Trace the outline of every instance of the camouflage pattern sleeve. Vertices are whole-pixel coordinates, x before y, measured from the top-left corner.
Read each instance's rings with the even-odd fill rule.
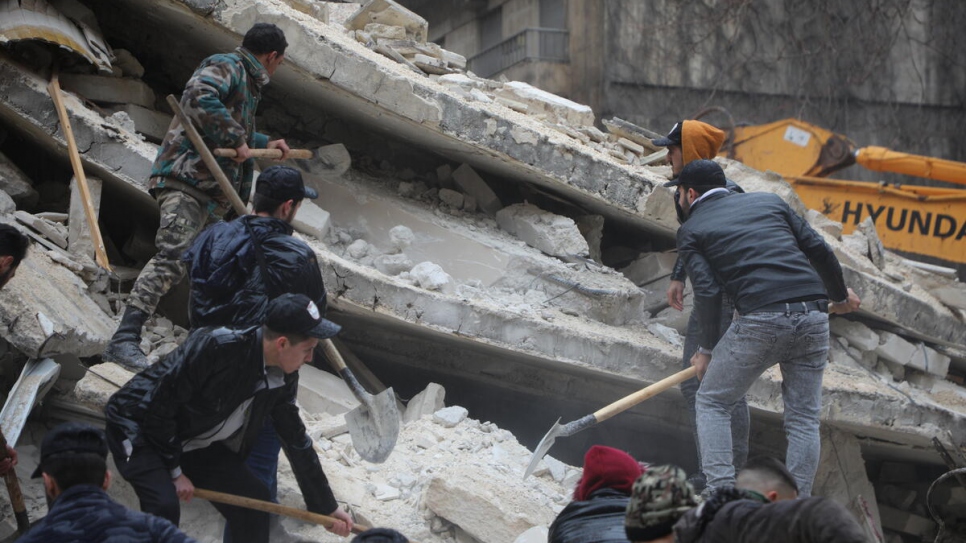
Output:
[[[215,147],[236,148],[247,142],[246,128],[232,117],[232,112],[226,105],[234,89],[238,88],[241,80],[247,77],[244,66],[239,62],[233,62],[226,54],[208,58],[194,73],[186,85],[181,104],[186,113],[203,132],[207,140],[211,141]]]

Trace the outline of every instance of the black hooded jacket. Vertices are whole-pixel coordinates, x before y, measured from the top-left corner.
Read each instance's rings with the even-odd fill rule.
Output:
[[[303,241],[292,236],[292,226],[281,219],[248,215],[229,222],[215,224],[203,231],[184,255],[191,283],[191,300],[189,312],[192,327],[211,326],[238,326],[260,324],[269,300],[284,293],[304,294],[314,301],[324,316],[326,307],[326,294],[320,269],[314,251]],[[264,266],[260,265],[259,250],[264,258]]]
[[[624,524],[629,495],[611,488],[604,488],[591,493],[586,501],[573,501],[562,510],[549,528],[548,543],[628,543],[625,533]]]
[[[194,330],[180,347],[163,359],[135,376],[108,400],[105,410],[108,434],[118,443],[129,440],[134,448],[149,447],[161,457],[168,471],[179,467],[183,443],[221,424],[247,399],[253,398],[242,432],[238,454],[246,458],[263,425],[264,417],[271,416],[284,451],[291,464],[308,509],[321,514],[329,514],[338,506],[295,404],[298,382],[298,372],[285,375],[283,387],[256,390],[263,381],[267,385],[261,327],[235,329],[207,327]]]
[[[769,542],[800,543],[865,543],[867,539],[865,533],[849,512],[840,505],[826,498],[816,497],[767,503],[741,496],[738,492],[724,496],[716,496],[686,513],[674,526],[675,541],[679,543],[754,543]]]

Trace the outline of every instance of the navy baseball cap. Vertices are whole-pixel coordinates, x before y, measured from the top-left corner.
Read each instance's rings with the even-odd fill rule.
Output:
[[[269,329],[281,334],[290,333],[322,339],[334,337],[341,330],[340,326],[322,317],[316,304],[306,295],[289,293],[279,296],[268,303],[265,324]]]
[[[68,422],[59,425],[48,432],[43,439],[40,451],[40,461],[31,478],[40,478],[45,464],[51,459],[73,455],[94,453],[106,460],[108,452],[107,444],[102,431],[90,425],[74,422]]]
[[[274,165],[261,172],[256,183],[256,193],[281,202],[292,200],[314,199],[319,196],[316,190],[305,186],[300,171],[292,167],[280,165]]]
[[[727,183],[727,179],[721,167],[714,160],[700,159],[691,162],[684,166],[677,178],[664,184],[665,187],[674,187],[679,185],[689,187],[701,186],[710,187],[726,187]]]
[[[651,143],[656,146],[665,147],[673,145],[681,146],[682,141],[682,132],[683,120],[674,125],[669,133],[665,137],[651,140]]]

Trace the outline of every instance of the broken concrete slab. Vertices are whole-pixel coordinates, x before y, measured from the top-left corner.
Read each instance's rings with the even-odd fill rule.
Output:
[[[375,23],[391,26],[399,26],[404,28],[407,34],[420,42],[427,42],[428,24],[425,19],[392,0],[369,0],[354,14],[345,22],[345,27],[351,30],[364,30],[368,24]]]
[[[529,114],[545,114],[550,122],[557,122],[575,127],[586,126],[592,126],[594,122],[594,114],[590,107],[572,101],[537,88],[521,81],[511,81],[506,83],[495,94],[527,105]]]
[[[430,415],[444,408],[445,390],[442,386],[436,383],[429,383],[425,389],[417,394],[408,402],[406,410],[403,416],[404,423],[409,423],[420,418],[425,415]]]
[[[881,533],[881,524],[875,490],[867,475],[866,465],[859,442],[853,435],[831,428],[824,428],[821,434],[822,444],[818,470],[814,479],[812,494],[832,499],[848,509],[857,520],[863,518],[866,513],[859,506],[861,498],[869,507],[874,529]]]
[[[94,260],[95,252],[85,206],[75,176],[70,183],[71,192],[68,225],[68,249],[72,254],[85,256]],[[87,176],[86,179],[92,207],[99,216],[103,182],[97,177]]]
[[[50,259],[43,250],[31,249],[21,264],[17,276],[0,293],[0,336],[29,357],[38,358],[69,352],[81,358],[101,354],[117,324],[87,295],[87,286],[73,273]]]
[[[465,193],[473,197],[476,201],[479,208],[491,215],[496,215],[499,210],[503,207],[499,199],[493,191],[479,175],[468,164],[463,164],[452,173],[452,177],[456,185]]]
[[[337,415],[345,413],[358,406],[359,402],[348,388],[343,380],[332,374],[307,365],[299,369],[299,380],[298,403],[306,410],[313,413],[326,413]]]
[[[318,239],[323,240],[326,238],[330,227],[330,213],[314,203],[305,199],[302,203],[292,223],[293,228],[300,233],[313,236]]]
[[[677,253],[647,253],[634,260],[631,264],[619,270],[626,277],[638,286],[643,286],[670,275],[677,260]]]
[[[148,138],[155,143],[160,143],[166,134],[170,126],[172,120],[172,116],[165,113],[146,108],[136,104],[125,104],[108,109],[114,112],[124,112],[134,122],[135,130]]]
[[[30,179],[7,157],[2,153],[0,153],[0,189],[8,195],[16,203],[18,207],[27,211],[32,211],[39,199],[39,195],[34,188]]]
[[[135,104],[149,109],[154,107],[156,98],[153,90],[145,83],[137,79],[84,74],[73,74],[65,73],[59,77],[64,90],[74,93],[94,102],[109,104]]]
[[[67,248],[67,233],[66,228],[61,225],[48,221],[21,210],[14,212],[14,217],[21,223],[33,229],[58,246],[62,248]]]
[[[496,212],[496,221],[502,229],[517,237],[529,245],[549,255],[561,257],[589,255],[589,246],[572,219],[545,211],[532,204],[513,204]]]
[[[835,239],[840,239],[842,234],[843,228],[842,223],[832,220],[817,210],[811,209],[806,210],[805,218],[814,229],[823,231]]]
[[[850,346],[854,346],[858,348],[862,351],[874,351],[878,346],[880,341],[879,334],[864,324],[860,322],[848,320],[840,317],[834,317],[830,319],[830,332],[836,336],[843,337],[848,341]]]

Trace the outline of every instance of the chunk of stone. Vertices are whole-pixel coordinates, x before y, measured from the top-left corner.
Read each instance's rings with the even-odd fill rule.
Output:
[[[399,26],[405,28],[406,34],[419,42],[427,42],[428,24],[425,19],[392,0],[371,0],[366,3],[355,13],[346,20],[345,27],[350,30],[364,30],[367,24],[376,23],[391,26]]]
[[[136,104],[126,104],[109,108],[116,113],[123,112],[133,121],[135,130],[144,135],[153,141],[159,142],[163,139],[167,132],[172,120],[172,116],[165,113],[146,108]]]
[[[455,288],[451,277],[437,264],[430,262],[423,262],[411,268],[410,273],[415,282],[421,287],[428,290],[434,290],[449,293]]]
[[[529,529],[519,535],[512,543],[545,543],[548,541],[549,529],[545,526],[536,526]]]
[[[4,154],[0,152],[0,189],[8,195],[16,204],[18,208],[30,211],[34,208],[39,200],[39,194],[34,188],[29,178]]]
[[[408,423],[419,419],[423,416],[432,414],[444,408],[445,388],[436,383],[430,383],[426,388],[414,396],[409,402],[403,417],[404,422]]]
[[[644,147],[625,138],[620,138],[616,141],[620,146],[638,155],[642,155],[644,152]]]
[[[448,67],[461,70],[465,70],[467,65],[467,61],[465,57],[457,53],[443,49],[442,51],[442,59]]]
[[[464,194],[472,196],[476,201],[479,208],[491,215],[495,215],[503,207],[498,197],[480,176],[467,164],[463,164],[453,172],[453,179],[456,184]]]
[[[123,129],[133,135],[137,132],[135,124],[133,120],[125,111],[117,111],[110,115],[110,118]]]
[[[563,480],[566,474],[567,465],[560,461],[548,455],[544,459],[553,480],[559,483]]]
[[[320,240],[325,239],[330,227],[330,214],[312,202],[306,199],[302,203],[292,223],[293,228],[297,231],[303,234],[310,235]]]
[[[907,366],[923,371],[936,376],[945,377],[948,372],[951,358],[924,345],[918,345],[915,351],[908,362]]]
[[[348,246],[346,250],[347,254],[353,259],[358,260],[366,256],[369,250],[369,244],[365,240],[357,239]]]
[[[298,403],[309,413],[327,413],[333,415],[338,415],[349,411],[360,404],[342,379],[334,375],[305,364],[299,371]]]
[[[411,245],[415,241],[415,236],[412,230],[408,227],[404,225],[398,225],[390,229],[389,234],[389,240],[391,252],[399,252],[403,251]]]
[[[17,210],[14,214],[17,220],[23,224],[29,226],[49,240],[62,248],[67,248],[67,233],[65,228],[61,225],[47,221],[24,211]]]
[[[401,494],[400,489],[384,484],[376,484],[372,494],[378,501],[392,501],[400,498]]]
[[[929,292],[938,299],[943,304],[954,308],[966,310],[966,289],[961,285],[956,286],[948,286],[933,288]]]
[[[603,263],[601,247],[605,220],[603,216],[599,215],[585,215],[577,218],[576,223],[579,231],[586,241],[588,245],[590,258],[599,263]]]
[[[637,258],[627,266],[619,270],[622,274],[638,286],[645,285],[667,276],[671,274],[678,257],[677,253],[646,253]]]
[[[395,276],[413,269],[413,262],[409,257],[402,253],[388,254],[380,255],[374,258],[373,263],[376,269],[385,274],[391,276]]]
[[[513,499],[516,491],[512,485],[495,486],[487,472],[480,470],[468,470],[461,466],[450,466],[442,470],[431,479],[424,492],[425,504],[433,513],[459,526],[476,539],[484,543],[512,542],[517,535],[536,526],[547,526],[552,522],[554,513],[551,509],[533,501]]]
[[[585,256],[589,254],[589,246],[572,219],[542,210],[534,205],[524,203],[509,206],[499,211],[496,215],[497,222],[502,229],[514,235],[532,247],[536,248],[552,256],[569,256],[576,255]]]
[[[77,183],[76,176],[70,181],[70,199],[68,225],[68,249],[72,254],[86,256],[94,259],[95,251],[86,211],[80,189]],[[87,184],[93,210],[99,215],[103,181],[95,177],[87,177]]]
[[[647,325],[647,329],[653,334],[669,343],[677,348],[681,348],[683,344],[681,335],[674,329],[659,323],[651,323]]]
[[[854,346],[862,351],[873,351],[877,349],[880,341],[880,337],[878,333],[861,322],[852,321],[839,317],[834,317],[830,319],[830,332],[837,336],[844,337],[848,342],[850,346]]]
[[[886,264],[885,257],[885,249],[877,233],[873,219],[868,217],[858,225],[857,230],[861,231],[866,237],[868,245],[868,254],[873,263],[879,270],[883,270]]]
[[[373,38],[377,38],[396,39],[401,40],[406,38],[406,29],[401,26],[381,24],[382,23],[367,23],[363,30]]]
[[[12,214],[16,209],[16,204],[12,198],[4,191],[0,190],[0,214]]]
[[[808,209],[805,216],[806,220],[814,229],[823,231],[836,239],[840,239],[842,234],[843,228],[842,223],[835,221],[818,211],[813,209]]]
[[[113,51],[115,58],[113,65],[120,67],[124,73],[136,78],[141,78],[144,74],[145,71],[143,66],[132,53],[125,49],[114,48]]]
[[[812,494],[824,496],[846,506],[857,519],[864,518],[865,512],[857,506],[859,497],[865,500],[872,515],[872,523],[881,531],[875,490],[867,475],[866,466],[858,439],[853,435],[826,427],[821,434],[822,447],[818,470],[814,479]]]
[[[876,349],[876,354],[882,359],[901,365],[907,365],[911,360],[916,350],[916,346],[897,335],[890,332],[880,332],[880,344]]]
[[[456,426],[461,422],[466,419],[468,412],[463,406],[451,406],[440,409],[433,413],[433,421],[447,428],[451,428]]]
[[[148,108],[153,108],[155,101],[154,91],[145,83],[136,79],[84,74],[61,74],[60,80],[64,89],[75,93],[95,102],[113,104],[123,104],[132,103]]]
[[[519,81],[512,81],[504,84],[501,89],[497,91],[498,96],[503,97],[526,104],[530,112],[543,114],[557,122],[575,127],[594,125],[594,115],[592,110],[589,106],[577,103]]]
[[[430,449],[438,444],[438,440],[435,436],[427,434],[421,434],[416,437],[414,441],[414,445],[418,448],[423,449]]]
[[[445,188],[441,188],[439,194],[440,200],[444,203],[455,209],[461,209],[464,202],[464,197],[462,193]]]

